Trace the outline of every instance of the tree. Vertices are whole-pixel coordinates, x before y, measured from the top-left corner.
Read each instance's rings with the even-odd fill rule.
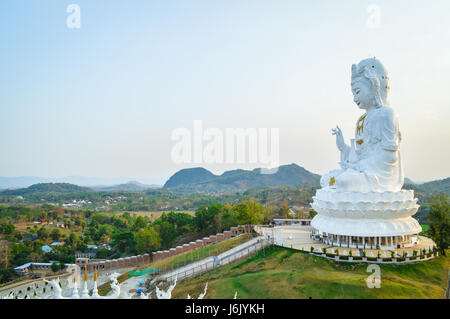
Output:
[[[14,277],[14,273],[13,269],[6,268],[8,269],[0,269],[0,283],[5,283],[12,280]]]
[[[240,224],[261,224],[264,219],[264,207],[258,203],[253,200],[250,200],[245,202],[237,204],[234,208],[237,213],[237,219]]]
[[[12,224],[8,223],[8,224],[5,223],[0,225],[0,229],[2,233],[8,235],[13,233],[15,229],[15,226]]]
[[[436,195],[432,196],[427,200],[431,203],[429,214],[429,219],[430,225],[428,233],[429,233],[431,237],[436,243],[439,250],[441,254],[445,256],[445,250],[448,249],[450,241],[450,220],[448,200],[447,195],[443,194]]]
[[[167,248],[171,247],[175,240],[177,235],[174,225],[166,221],[164,221],[158,224],[159,228],[159,236],[162,240],[163,245],[166,249]]]
[[[147,222],[144,218],[143,216],[138,216],[135,221],[133,227],[134,230],[137,231],[146,227],[147,226]]]
[[[50,235],[49,231],[44,227],[42,227],[38,230],[37,234],[39,239],[44,240],[44,241],[48,239]]]
[[[281,205],[279,211],[279,215],[280,215],[284,218],[288,218],[289,214],[289,207],[287,201],[284,201]]]
[[[61,229],[57,228],[55,228],[55,230],[54,228],[50,234],[50,237],[55,241],[59,240],[62,236],[63,235]]]
[[[111,245],[115,247],[120,251],[118,252],[127,252],[125,251],[133,252],[135,249],[135,243],[136,245],[135,238],[133,232],[127,231],[126,232],[122,232],[113,234],[112,237],[113,241]]]
[[[158,233],[154,227],[152,227],[145,229],[141,229],[136,235],[136,249],[139,254],[148,253],[155,251],[161,248],[162,244],[162,240]]]
[[[196,227],[200,232],[204,232],[211,229],[214,230],[216,226],[216,218],[221,211],[223,206],[219,203],[214,203],[207,207],[203,206],[196,210],[195,215],[193,222]]]

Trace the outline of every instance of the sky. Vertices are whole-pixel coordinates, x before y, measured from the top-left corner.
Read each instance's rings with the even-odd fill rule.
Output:
[[[339,155],[331,129],[339,124],[347,143],[353,137],[355,122],[362,113],[353,102],[350,86],[351,65],[374,55],[388,68],[391,84],[391,106],[398,115],[402,136],[401,151],[405,175],[416,182],[450,177],[450,18],[450,1],[386,1],[217,0],[166,1],[72,0],[1,0],[0,5],[0,176],[39,176],[46,177],[79,176],[144,178],[160,185],[179,169],[202,166],[217,174],[229,169],[261,167],[256,163],[175,163],[170,154],[175,144],[171,138],[173,131],[180,127],[192,131],[196,120],[201,120],[204,128],[279,128],[280,165],[294,163],[320,175],[338,167]],[[72,13],[66,10],[71,3],[80,7],[80,28],[68,28],[67,19]]]

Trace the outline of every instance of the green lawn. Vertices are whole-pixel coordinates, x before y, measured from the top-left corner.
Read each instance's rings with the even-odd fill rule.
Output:
[[[425,224],[421,224],[422,229],[422,233],[426,233],[429,229],[429,225]]]
[[[233,298],[236,290],[239,298],[325,298],[443,298],[447,284],[447,275],[450,265],[450,257],[440,257],[430,261],[406,265],[381,265],[381,288],[368,288],[365,280],[371,273],[367,272],[368,264],[359,264],[339,263],[298,251],[278,247],[274,247],[264,253],[260,252],[251,258],[222,267],[190,280],[180,282],[172,293],[173,298],[186,298],[187,293],[196,296],[202,292],[207,281],[209,290],[204,298]]]

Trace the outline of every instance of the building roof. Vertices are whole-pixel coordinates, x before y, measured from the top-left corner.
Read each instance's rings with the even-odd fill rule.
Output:
[[[45,252],[49,252],[53,249],[47,245],[45,245],[41,247],[41,250]]]

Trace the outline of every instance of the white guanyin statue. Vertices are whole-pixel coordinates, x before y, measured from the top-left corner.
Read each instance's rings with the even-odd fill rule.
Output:
[[[370,58],[362,61],[356,65],[352,65],[351,86],[355,104],[366,112],[356,122],[355,138],[351,140],[351,144],[347,145],[344,141],[343,134],[338,126],[331,131],[336,135],[336,143],[341,155],[340,170],[334,170],[322,176],[321,183],[322,188],[330,187],[339,191],[375,192],[388,191],[400,191],[404,181],[400,150],[401,135],[399,129],[398,120],[393,110],[389,105],[389,79],[385,68],[376,58]]]
[[[355,137],[348,146],[345,142],[341,130],[337,127],[331,131],[336,137],[336,143],[340,153],[340,169],[331,171],[321,177],[321,189],[317,190],[311,205],[318,214],[311,220],[311,225],[320,236],[321,240],[331,245],[344,247],[392,249],[411,246],[414,242],[415,238],[422,230],[418,222],[412,217],[419,207],[413,191],[402,189],[404,179],[400,149],[401,136],[397,118],[389,103],[389,79],[386,68],[375,58],[368,58],[351,67],[351,87],[355,104],[366,112],[356,122]]]

